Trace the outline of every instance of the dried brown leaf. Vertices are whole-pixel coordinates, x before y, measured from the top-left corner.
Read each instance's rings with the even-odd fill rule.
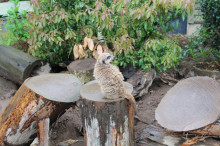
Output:
[[[73,51],[74,58],[77,59],[79,58],[79,52],[78,45],[75,45]]]
[[[79,56],[81,59],[84,55],[83,45],[82,47],[82,45],[79,45]]]
[[[84,41],[83,48],[86,48],[88,44],[88,38],[86,37],[85,36]]]
[[[98,59],[99,55],[96,50],[95,52],[94,50],[93,55],[95,59]]]
[[[90,38],[88,38],[88,46],[91,51],[93,51],[94,47],[94,43],[92,39]]]
[[[103,52],[102,46],[100,45],[97,46],[97,51],[98,55],[102,54]]]

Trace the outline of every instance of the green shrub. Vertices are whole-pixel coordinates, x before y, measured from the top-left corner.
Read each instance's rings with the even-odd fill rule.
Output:
[[[53,1],[44,0],[39,3],[38,0],[31,0],[35,10],[30,16],[30,21],[32,25],[30,38],[29,42],[30,46],[29,50],[31,54],[42,58],[54,63],[57,63],[68,58],[68,52],[74,50],[74,46],[80,46],[83,42],[83,38],[86,36],[90,38],[96,36],[98,30],[102,33],[105,43],[110,45],[109,46],[117,57],[115,64],[122,66],[126,66],[131,63],[135,66],[139,66],[143,69],[149,69],[151,66],[161,70],[172,67],[178,64],[179,56],[179,47],[166,38],[166,33],[172,30],[171,20],[173,20],[178,17],[185,17],[187,13],[192,12],[192,0],[185,1],[179,0],[174,1],[166,0],[148,0],[144,1],[136,0],[127,1],[123,0],[118,0],[114,1],[110,0],[105,1],[95,0],[72,1],[68,0],[57,0]],[[148,52],[154,52],[151,54]]]
[[[21,42],[19,41],[26,42],[29,37],[29,30],[30,26],[27,20],[27,11],[23,10],[23,11],[19,13],[18,11],[19,7],[19,0],[11,0],[15,5],[15,7],[13,7],[6,13],[8,13],[8,17],[7,19],[8,21],[7,26],[8,30],[12,33],[14,37],[12,37],[9,38],[8,41],[9,46],[12,42],[13,41],[14,43],[14,38],[15,38],[16,41]]]
[[[204,33],[202,33],[207,35],[205,36],[204,37],[204,45],[211,45],[211,47],[216,49],[220,49],[220,14],[220,1],[218,0],[202,0],[201,3],[201,10],[203,13],[203,18],[204,20],[203,25],[203,29]]]
[[[175,67],[179,62],[181,58],[181,50],[180,46],[177,45],[177,42],[166,38],[162,40],[161,39],[157,39],[149,40],[145,43],[145,45],[144,49],[140,49],[138,52],[139,58],[141,58],[139,61],[139,66],[143,69],[148,69],[152,67],[156,68],[158,70],[165,70],[169,68]]]
[[[220,59],[220,50],[215,49],[211,48],[205,48],[203,42],[204,44],[204,36],[208,35],[209,34],[204,34],[201,36],[191,36],[188,40],[188,45],[185,45],[185,46],[182,52],[182,56],[186,56],[190,57],[195,60],[197,60],[201,57],[206,57],[206,58],[210,57],[214,57]],[[203,30],[200,30],[200,34],[201,32]]]
[[[139,66],[143,69],[148,69],[153,66],[159,70],[163,70],[177,65],[180,57],[179,52],[180,52],[179,48],[176,44],[165,38],[167,32],[170,32],[173,28],[170,21],[182,16],[184,18],[187,14],[187,12],[191,12],[192,8],[192,1],[183,1],[179,0],[175,1],[164,0],[150,0],[142,1],[136,0],[126,1],[122,0],[118,0],[107,4],[100,1],[97,2],[95,11],[94,12],[96,20],[107,42],[111,42],[113,45],[115,55],[117,55],[117,59],[114,63],[120,66],[127,66],[128,64],[132,64],[135,66]],[[175,56],[177,58],[172,58]]]
[[[117,55],[118,57],[115,63],[120,65],[121,66],[128,66],[126,65],[131,64],[134,66],[138,66],[142,69],[146,69],[148,70],[151,68],[155,68],[159,71],[160,70],[165,70],[169,68],[174,67],[179,64],[179,62],[181,58],[181,50],[180,46],[178,46],[176,41],[170,40],[167,38],[163,39],[150,39],[146,41],[144,46],[142,49],[136,50],[132,52],[126,53],[127,54],[119,53]]]
[[[82,42],[84,36],[92,36],[95,28],[95,24],[91,25],[90,11],[95,5],[95,1],[84,1],[78,0],[74,1],[68,0],[55,0],[53,3],[53,0],[46,0],[39,2],[36,0],[32,0],[31,2],[34,8],[34,12],[30,14],[29,20],[32,25],[30,32],[29,46],[29,51],[32,55],[37,56],[46,60],[52,63],[52,64],[56,64],[61,61],[69,59],[68,58],[69,51],[73,50],[74,45]]]

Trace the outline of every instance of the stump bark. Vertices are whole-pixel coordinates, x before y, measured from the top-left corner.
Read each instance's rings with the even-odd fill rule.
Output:
[[[70,73],[74,75],[81,80],[82,84],[84,84],[90,81],[94,80],[93,73],[94,68],[96,61],[96,60],[92,58],[87,58],[89,59],[85,59],[74,61],[67,66],[68,72],[69,73]]]
[[[83,122],[85,142],[87,146],[115,146],[134,146],[135,141],[134,140],[134,118],[133,120],[134,113],[133,108],[130,103],[126,100],[122,98],[111,100],[102,98],[105,96],[101,92],[100,87],[97,81],[92,81],[82,86],[80,91],[81,99],[82,120]],[[133,89],[131,84],[125,82],[125,87],[127,92],[132,93]]]
[[[30,144],[38,130],[38,137],[40,145],[48,144],[49,136],[48,138],[49,124],[56,120],[59,115],[65,112],[65,109],[67,109],[73,104],[72,102],[79,99],[79,92],[81,85],[80,81],[72,75],[68,74],[48,74],[30,78],[25,81],[21,86],[12,99],[9,104],[0,116],[0,145],[2,146],[6,144],[11,145],[21,145]]]
[[[42,61],[37,58],[30,55],[14,48],[9,46],[4,45],[0,45],[0,75],[16,83],[20,84],[24,83],[22,82],[29,77],[34,69],[37,67],[44,65],[45,62]]]
[[[152,69],[148,72],[145,70],[141,70],[137,71],[134,75],[127,80],[127,82],[131,84],[132,85],[134,89],[134,93],[133,94],[135,98],[138,98],[143,96],[147,94],[148,92],[149,87],[152,85],[154,78],[155,80],[156,75],[156,71],[153,69]]]

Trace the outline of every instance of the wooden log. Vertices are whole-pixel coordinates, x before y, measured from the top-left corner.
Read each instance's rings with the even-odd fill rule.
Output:
[[[10,80],[16,82],[14,83],[22,84],[22,82],[30,76],[33,70],[37,67],[44,65],[44,62],[41,60],[28,54],[9,46],[4,45],[0,45],[0,75]]]
[[[195,130],[189,131],[187,132],[190,133],[198,135],[214,136],[218,136],[219,138],[220,134],[220,122],[219,124],[218,120],[220,120],[219,118],[217,121],[217,122],[213,123],[201,128]]]
[[[12,99],[9,104],[0,116],[0,145],[3,146],[4,144],[13,145],[21,145],[30,144],[34,137],[33,136],[37,134],[37,124],[38,122],[39,132],[44,134],[43,138],[39,134],[39,141],[45,144],[48,139],[45,136],[47,132],[42,132],[43,130],[47,131],[48,123],[47,119],[49,118],[50,122],[51,123],[55,121],[59,115],[65,112],[65,109],[68,109],[73,103],[79,99],[79,91],[81,86],[81,82],[74,76],[70,74],[47,74],[30,78],[25,81],[16,93]]]
[[[128,83],[132,84],[132,85],[134,89],[134,94],[133,94],[135,98],[138,98],[143,96],[147,94],[148,92],[149,87],[152,85],[154,78],[155,80],[156,75],[156,71],[153,69],[152,69],[148,72],[145,70],[141,70],[137,71],[134,75],[127,80]]]
[[[39,146],[49,146],[49,132],[48,134],[49,130],[49,123],[50,119],[48,118],[38,121],[38,128]]]
[[[90,81],[94,80],[93,73],[94,68],[96,61],[96,60],[92,58],[87,58],[89,59],[85,59],[74,61],[67,66],[68,72],[69,73],[73,74],[74,75],[78,78],[79,78],[82,83],[83,84],[84,84]]]
[[[84,131],[85,142],[87,146],[120,146],[118,145],[125,146],[134,146],[135,141],[134,140],[134,118],[133,120],[134,113],[133,108],[129,102],[123,98],[113,100],[103,99],[104,95],[101,92],[100,87],[97,81],[92,81],[84,85],[83,85],[80,91],[81,101],[82,119],[83,123]],[[132,93],[133,89],[131,84],[125,82],[125,87],[127,92]]]

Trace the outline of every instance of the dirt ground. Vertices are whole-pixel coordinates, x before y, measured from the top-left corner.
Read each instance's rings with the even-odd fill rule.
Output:
[[[10,101],[11,97],[13,96],[17,89],[17,86],[13,83],[11,81],[7,80],[2,77],[0,77],[0,113],[2,112]]]
[[[135,138],[136,140],[141,136],[142,130],[146,128],[147,125],[152,125],[159,126],[155,119],[155,111],[158,105],[163,97],[167,92],[169,89],[173,87],[163,83],[160,81],[154,81],[154,82],[150,88],[148,94],[140,98],[138,102],[137,100],[138,108],[138,114],[142,119],[143,117],[144,122],[137,120],[136,119],[135,126]],[[154,145],[157,144],[149,141],[150,142],[149,146],[152,144]],[[139,145],[142,145],[140,144],[136,143]],[[147,123],[144,123],[145,122]]]
[[[155,81],[151,87],[150,92],[146,95],[142,97],[137,100],[138,111],[138,115],[141,117],[144,122],[138,121],[140,120],[135,119],[135,139],[138,139],[142,131],[147,125],[152,124],[158,126],[157,122],[155,120],[155,116],[154,118],[156,108],[162,98],[166,93],[172,86],[167,85],[159,81]],[[57,143],[70,139],[78,140],[83,141],[83,136],[82,133],[81,128],[82,128],[79,110],[78,106],[76,106],[74,110],[73,108],[68,109],[66,113],[59,118],[55,124],[53,124],[51,134],[51,145],[57,145]],[[151,145],[155,145],[156,143],[149,141],[149,146]],[[75,146],[80,146],[82,145],[76,143]],[[140,144],[136,143],[138,144],[136,145],[142,145]],[[83,146],[83,142],[81,143]],[[157,144],[158,146],[161,144]]]
[[[166,84],[159,80],[155,80],[149,90],[148,94],[138,99],[137,98],[138,114],[140,118],[141,116],[141,121],[135,118],[135,135],[136,145],[139,146],[164,146],[164,145],[150,140],[148,139],[144,139],[144,141],[139,141],[140,138],[143,130],[147,127],[151,125],[155,126],[156,127],[161,128],[159,124],[156,122],[155,117],[155,111],[158,105],[163,97],[167,92],[170,89],[175,85],[170,85]],[[72,146],[83,146],[84,144],[84,139],[82,131],[81,115],[79,111],[78,105],[78,106],[73,106],[76,108],[71,108],[67,110],[65,114],[60,117],[54,125],[53,123],[51,134],[51,145],[55,146],[60,142],[68,140],[68,139],[79,140],[79,142],[71,145]],[[199,146],[203,145],[208,146],[220,146],[220,141],[217,139],[209,138],[207,139],[194,145],[195,146]]]
[[[139,140],[141,136],[142,132],[147,126],[152,125],[156,127],[160,127],[158,123],[156,122],[155,117],[155,110],[163,97],[167,92],[167,91],[175,85],[170,85],[166,84],[161,81],[162,80],[156,79],[153,83],[149,90],[148,94],[138,99],[137,98],[138,114],[140,118],[141,116],[141,121],[135,118],[135,135],[136,145],[139,146],[162,146],[162,144],[157,143],[148,139],[146,139],[143,141],[139,141]],[[84,144],[84,139],[82,129],[81,116],[79,108],[79,103],[76,104],[76,105],[71,108],[66,110],[66,111],[63,115],[58,118],[56,122],[52,124],[50,134],[50,144],[54,146],[56,146],[61,142],[71,139],[74,140],[78,140],[78,142],[70,145],[73,146],[83,146]],[[10,100],[10,96],[6,98],[2,96],[0,99],[0,113],[6,105]],[[8,85],[6,89],[5,87],[4,94],[5,95],[12,94],[12,90],[13,92],[17,87],[16,85],[9,83],[9,87]],[[206,140],[206,144],[205,145],[209,145],[218,146],[220,145],[219,141],[215,139],[210,138]],[[7,80],[0,78],[1,88],[5,86],[1,83],[3,83],[7,82]],[[204,142],[200,143],[204,146]],[[1,96],[3,93],[3,92],[1,92]]]

